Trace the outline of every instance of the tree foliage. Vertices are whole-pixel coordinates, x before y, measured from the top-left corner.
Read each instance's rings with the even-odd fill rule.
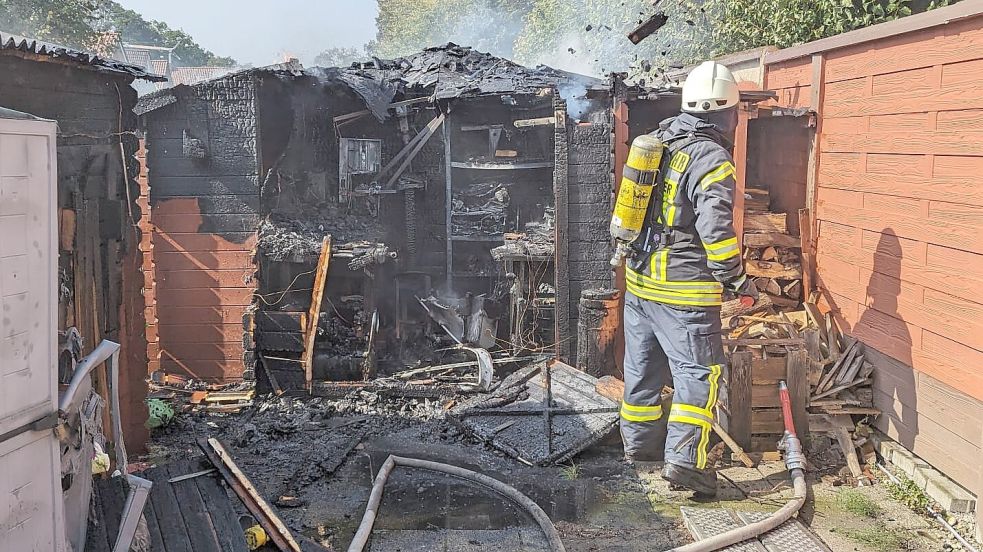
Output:
[[[366,56],[365,53],[355,48],[347,47],[333,47],[319,53],[314,59],[314,65],[324,67],[349,67],[353,62],[364,60]]]
[[[515,38],[522,29],[524,16],[533,8],[531,0],[378,0],[377,37],[368,47],[372,54],[384,58],[398,57],[418,51],[426,47],[452,42],[472,46],[480,50],[508,57],[512,55]]]
[[[913,0],[710,0],[709,5],[719,21],[713,28],[714,52],[729,53],[759,46],[772,45],[782,48],[839,34],[856,29],[888,21],[951,3],[947,0],[939,0],[928,2]]]
[[[393,57],[417,51],[425,47],[452,41],[531,65],[543,63],[564,69],[593,74],[633,68],[637,72],[648,72],[704,58],[767,45],[785,47],[833,35],[945,5],[953,0],[664,0],[657,6],[670,17],[666,26],[636,46],[627,41],[626,34],[654,12],[651,0],[380,0],[376,39],[371,46],[372,53],[381,57]]]
[[[145,19],[135,11],[129,10],[112,0],[0,0],[0,29],[18,34],[75,48],[106,50],[106,37],[113,33],[123,41],[155,46],[174,47],[178,64],[187,66],[208,65],[224,66],[236,64],[232,58],[219,57],[201,47],[184,31],[172,29],[164,22]]]
[[[95,3],[89,0],[0,0],[0,30],[11,32],[46,41],[59,43],[79,47],[87,45],[95,39],[94,25],[96,18],[94,13]]]

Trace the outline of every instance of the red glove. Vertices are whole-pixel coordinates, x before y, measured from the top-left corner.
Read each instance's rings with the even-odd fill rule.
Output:
[[[741,305],[745,308],[751,308],[755,303],[755,298],[750,296],[740,296],[740,301]]]

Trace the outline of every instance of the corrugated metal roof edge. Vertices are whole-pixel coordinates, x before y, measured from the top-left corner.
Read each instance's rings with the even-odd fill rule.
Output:
[[[900,35],[983,15],[983,2],[971,0],[964,0],[953,5],[879,24],[777,51],[766,55],[764,60],[765,66],[836,49],[852,46],[893,36]]]
[[[12,51],[49,57],[54,60],[70,62],[77,64],[81,67],[103,72],[128,75],[140,79],[155,82],[166,81],[165,77],[147,72],[143,68],[114,60],[103,58],[93,53],[81,51],[31,38],[0,31],[0,51]]]

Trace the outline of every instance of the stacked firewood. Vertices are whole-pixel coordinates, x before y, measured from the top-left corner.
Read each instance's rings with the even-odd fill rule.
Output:
[[[798,306],[802,299],[802,272],[800,254],[800,238],[788,234],[787,213],[774,213],[769,211],[769,192],[765,189],[750,188],[745,191],[744,248],[744,257],[746,269],[759,291],[768,295],[776,305],[793,308]]]

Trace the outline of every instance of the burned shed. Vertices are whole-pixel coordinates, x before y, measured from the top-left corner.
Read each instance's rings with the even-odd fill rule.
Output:
[[[441,342],[463,342],[515,352],[559,349],[566,359],[576,353],[576,343],[556,337],[575,334],[580,289],[610,285],[607,221],[611,192],[611,130],[606,88],[589,78],[543,67],[531,69],[451,43],[394,61],[377,60],[343,69],[301,68],[291,64],[250,70],[189,86],[180,86],[140,98],[148,152],[158,346],[152,346],[151,369],[220,381],[258,375],[261,383],[284,389],[312,386],[313,382],[359,380],[427,358]]]
[[[138,194],[134,178],[137,174],[134,106],[137,94],[131,86],[135,79],[162,80],[140,68],[67,48],[0,32],[0,106],[57,122],[57,202],[60,231],[59,250],[58,329],[63,332],[77,326],[82,339],[82,354],[87,354],[104,338],[123,344],[121,371],[127,401],[122,412],[129,425],[123,428],[132,448],[139,449],[146,439],[144,398],[146,390],[142,368],[146,361],[143,328],[142,278],[137,247],[140,237],[135,225],[142,215],[136,201]],[[105,398],[106,379],[97,377],[93,384]],[[13,159],[24,153],[12,148],[5,153]],[[4,226],[3,233],[15,236],[14,230]],[[12,190],[0,193],[6,203]]]

